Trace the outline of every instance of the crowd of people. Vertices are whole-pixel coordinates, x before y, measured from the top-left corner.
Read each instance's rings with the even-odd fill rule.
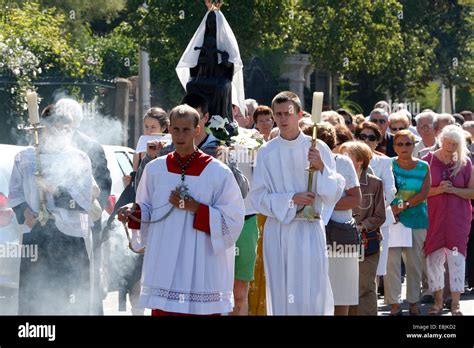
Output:
[[[377,292],[390,307],[390,315],[402,315],[402,283],[406,279],[407,292],[406,297],[410,315],[420,315],[419,302],[432,304],[427,313],[438,316],[444,308],[448,308],[453,315],[461,315],[459,303],[461,293],[472,290],[474,283],[473,245],[474,237],[470,238],[472,215],[471,201],[474,197],[471,179],[471,147],[474,124],[471,112],[467,111],[457,114],[438,113],[427,109],[413,116],[404,104],[396,104],[393,111],[389,102],[379,101],[368,116],[354,115],[343,109],[322,112],[322,123],[318,124],[318,136],[332,151],[336,166],[334,170],[345,178],[343,193],[332,209],[332,213],[328,221],[324,221],[328,245],[335,230],[344,235],[340,224],[354,227],[362,237],[364,260],[357,260],[353,253],[338,254],[328,253],[328,272],[333,295],[335,315],[377,315]],[[241,126],[253,127],[265,134],[265,140],[277,137],[288,139],[282,134],[278,116],[274,115],[276,98],[272,106],[273,129],[263,128],[257,122],[259,115],[254,116],[254,121]],[[311,137],[312,127],[311,115],[301,110],[301,103],[296,95],[286,93],[294,104],[295,115],[302,132]],[[263,252],[265,256],[265,245],[271,245],[262,235],[275,234],[273,226],[266,224],[259,229],[264,242]],[[261,313],[262,298],[254,288],[249,298],[256,297],[254,313]],[[270,218],[274,213],[257,207],[257,212]],[[272,309],[274,295],[267,295],[267,309]],[[276,180],[277,168],[273,168],[268,175],[270,181]],[[257,257],[270,269],[271,260]],[[267,192],[281,192],[276,187],[270,186]],[[278,234],[280,249],[285,237]],[[272,293],[271,282],[267,280],[267,290]],[[256,271],[261,272],[265,267],[257,265]],[[263,150],[259,155],[263,155],[266,162],[268,157]],[[280,285],[288,292],[288,283]],[[346,286],[359,282],[359,287]],[[292,162],[281,158],[282,163]],[[322,194],[316,188],[317,196]],[[292,267],[287,262],[284,267]]]
[[[459,304],[461,293],[474,287],[474,238],[471,201],[474,197],[474,178],[472,174],[471,149],[474,121],[469,111],[453,115],[426,110],[413,116],[402,103],[393,108],[385,100],[377,103],[367,117],[341,109],[322,112],[321,121],[315,125],[296,94],[285,91],[275,96],[270,106],[260,105],[253,99],[246,100],[245,111],[233,104],[232,112],[240,133],[245,130],[261,136],[263,143],[256,151],[256,162],[234,161],[223,155],[229,151],[214,135],[206,131],[209,115],[206,98],[190,93],[170,113],[158,107],[148,110],[143,119],[144,135],[169,132],[173,144],[165,146],[158,140],[149,141],[146,152],[135,155],[132,174],[123,177],[131,195],[116,211],[119,219],[132,231],[131,249],[141,253],[128,288],[134,314],[143,314],[143,308],[150,308],[155,315],[378,315],[377,298],[382,295],[392,315],[402,315],[402,282],[406,281],[409,315],[420,315],[419,302],[431,303],[429,314],[438,316],[446,305],[453,315],[462,315]],[[58,180],[59,170],[46,171],[40,185],[34,183],[35,153],[31,147],[17,155],[10,185],[10,202],[19,222],[33,229],[22,242],[39,244],[45,261],[33,266],[23,260],[20,275],[20,314],[84,314],[87,302],[97,301],[94,291],[86,292],[95,274],[86,272],[94,253],[87,249],[88,230],[98,229],[91,207],[104,208],[103,193],[111,189],[96,165],[97,159],[79,147],[92,141],[75,136],[74,120],[82,118],[76,102],[66,101],[67,107],[60,102],[43,112],[44,138],[40,153],[48,168],[60,168],[61,156],[76,156],[81,176]],[[40,190],[46,192],[46,205],[52,216],[46,225],[39,224],[37,218],[41,212],[38,199]],[[92,238],[92,250],[99,250],[97,238]],[[59,286],[60,276],[68,279],[67,286]],[[47,243],[48,238],[58,241],[54,249]],[[67,261],[62,264],[55,263],[57,256]],[[312,138],[314,125],[317,130],[317,140]]]

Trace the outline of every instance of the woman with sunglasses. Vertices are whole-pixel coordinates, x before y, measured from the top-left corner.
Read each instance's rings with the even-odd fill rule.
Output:
[[[373,154],[370,165],[374,175],[382,179],[383,184],[386,210],[386,222],[381,226],[381,230],[383,237],[381,244],[382,248],[377,269],[377,276],[384,276],[386,273],[386,269],[388,256],[389,226],[396,221],[392,212],[390,204],[395,197],[396,191],[395,182],[392,170],[392,162],[390,158],[375,150],[382,138],[382,134],[378,126],[371,122],[363,122],[356,127],[355,134],[356,139],[366,143],[370,148]]]
[[[390,115],[389,120],[389,127],[392,134],[395,135],[398,131],[405,130],[409,128],[409,123],[407,118],[405,114],[401,112],[397,112]]]
[[[424,161],[418,159],[413,156],[415,137],[409,130],[399,130],[394,137],[394,148],[399,157],[392,158],[393,170],[397,187],[397,194],[392,203],[392,210],[398,222],[411,229],[412,247],[406,247],[395,246],[389,247],[388,256],[387,273],[384,278],[385,298],[385,303],[391,306],[390,315],[402,315],[401,304],[401,258],[404,261],[407,279],[407,300],[410,305],[410,315],[419,315],[418,303],[420,299],[423,258],[423,246],[426,236],[428,225],[428,210],[426,201],[431,181],[428,164]]]
[[[435,302],[429,311],[430,315],[439,315],[443,309],[444,265],[447,261],[449,272],[449,284],[452,298],[451,307],[451,315],[462,315],[459,304],[460,294],[464,292],[465,270],[465,259],[472,218],[472,209],[470,199],[474,199],[474,178],[472,164],[467,155],[467,149],[463,131],[459,126],[449,125],[444,127],[439,137],[440,149],[429,153],[422,158],[429,163],[432,180],[431,186],[428,196],[428,219],[429,223],[424,250],[427,260],[427,269],[430,291],[434,292]]]

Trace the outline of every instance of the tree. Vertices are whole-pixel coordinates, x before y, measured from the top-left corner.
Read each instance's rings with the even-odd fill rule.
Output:
[[[71,44],[71,37],[64,29],[64,16],[53,9],[41,10],[38,4],[33,2],[26,2],[21,7],[13,8],[5,12],[0,23],[0,60],[3,73],[11,78],[11,92],[13,103],[13,109],[18,115],[22,115],[26,109],[25,99],[26,91],[33,88],[33,82],[42,74],[53,74],[61,76],[74,77],[94,76],[100,72],[99,59],[92,48],[81,52]]]
[[[399,48],[403,46],[403,38],[400,32],[400,25],[397,15],[401,10],[400,4],[395,0],[349,0],[345,1],[321,0],[315,1],[303,0],[302,5],[303,11],[307,12],[307,22],[303,27],[300,35],[304,37],[302,41],[302,48],[309,53],[314,64],[317,69],[330,72],[330,78],[334,77],[338,80],[345,79],[348,81],[359,82],[353,77],[359,74],[377,75],[387,67],[393,56],[399,54]]]
[[[461,86],[472,86],[474,75],[474,43],[473,39],[474,25],[474,21],[472,18],[473,4],[466,1],[452,0],[435,0],[430,2],[429,11],[425,21],[429,22],[431,35],[437,39],[438,43],[434,51],[435,57],[434,75],[440,78],[445,85],[451,90],[454,85]]]
[[[302,48],[309,52],[317,69],[325,70],[335,74],[340,75],[350,72],[355,73],[361,71],[365,71],[369,73],[378,73],[386,66],[391,57],[396,54],[398,49],[403,44],[400,32],[400,26],[397,14],[402,8],[396,0],[350,0],[342,2],[327,0],[310,1],[306,0],[303,3],[303,9],[309,13],[309,23],[303,27],[301,35],[305,37]]]
[[[423,21],[426,4],[422,1],[400,1],[402,7],[397,11],[401,41],[394,54],[389,59],[384,67],[376,74],[363,71],[351,75],[352,79],[360,82],[358,98],[369,112],[377,100],[384,99],[395,101],[402,101],[414,98],[419,99],[428,83],[433,79],[432,66],[434,62],[434,49],[437,42],[430,34],[426,25]]]
[[[473,54],[474,47],[472,37],[474,22],[469,14],[470,9],[466,1],[450,0],[420,0],[416,1],[400,0],[403,10],[400,17],[401,29],[404,45],[400,55],[394,56],[389,66],[381,75],[379,84],[384,85],[388,95],[395,99],[412,98],[418,100],[425,100],[422,95],[429,82],[438,79],[450,88],[454,85],[464,87],[472,84],[474,67]]]
[[[357,85],[358,95],[353,97],[368,111],[378,99],[387,97],[395,101],[407,98],[420,98],[428,83],[440,78],[446,86],[463,86],[472,85],[474,63],[472,34],[474,21],[469,14],[472,10],[467,1],[457,0],[351,0],[340,2],[329,0],[303,1],[303,8],[308,14],[310,30],[305,29],[302,33],[305,38],[303,48],[309,52],[317,68],[328,71]]]
[[[102,60],[102,76],[113,77],[129,77],[138,74],[138,43],[132,38],[130,25],[126,22],[123,22],[111,32],[103,36],[96,36],[94,46],[98,49],[98,53]]]

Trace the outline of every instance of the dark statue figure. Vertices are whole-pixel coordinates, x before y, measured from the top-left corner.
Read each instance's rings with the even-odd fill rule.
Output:
[[[229,62],[229,56],[228,52],[217,50],[217,32],[216,15],[214,11],[210,11],[206,21],[206,26],[204,39],[202,47],[196,47],[193,49],[201,51],[199,56],[198,63],[195,67],[190,69],[191,80],[186,84],[186,90],[188,94],[198,94],[207,99],[209,106],[209,110],[210,116],[219,115],[228,119],[230,123],[233,121],[232,112],[232,80],[234,71],[234,67],[233,63]],[[220,54],[222,60],[220,64],[218,62],[218,55]]]

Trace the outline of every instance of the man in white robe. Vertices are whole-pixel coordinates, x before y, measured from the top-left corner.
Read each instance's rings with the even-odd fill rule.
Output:
[[[267,293],[267,314],[272,315],[332,315],[334,310],[333,297],[328,274],[325,228],[333,209],[343,192],[344,180],[336,171],[335,162],[327,145],[321,141],[317,140],[317,149],[310,149],[311,138],[303,134],[298,126],[298,121],[302,116],[301,104],[298,96],[291,92],[282,92],[275,97],[272,103],[274,117],[281,134],[276,138],[262,146],[258,153],[250,195],[253,206],[256,210],[268,217],[265,224],[264,251],[264,262]],[[314,209],[320,212],[321,218],[314,221],[296,218],[297,210],[305,205],[313,205]],[[308,160],[312,163],[317,170],[314,175],[317,183],[311,192],[307,192],[308,178]]]
[[[90,161],[85,153],[71,146],[71,119],[68,115],[49,114],[41,120],[45,127],[42,134],[40,148],[40,158],[43,174],[41,179],[36,176],[37,164],[35,149],[30,146],[16,155],[9,185],[9,204],[13,209],[20,224],[25,225],[25,232],[22,237],[22,245],[26,248],[34,248],[37,252],[37,260],[33,260],[22,258],[20,267],[19,300],[18,315],[81,315],[90,313],[90,263],[86,247],[90,229],[89,212],[92,206],[94,185]],[[50,217],[44,226],[37,219],[40,212],[40,189],[45,193],[45,204]]]
[[[119,219],[140,217],[141,223],[137,248],[145,247],[145,253],[140,301],[141,305],[152,310],[152,315],[173,315],[178,314],[211,315],[231,312],[233,307],[234,255],[235,243],[242,229],[245,211],[242,195],[231,170],[224,164],[196,148],[194,138],[201,130],[198,125],[199,113],[188,105],[181,105],[172,110],[170,116],[170,131],[176,151],[152,161],[146,166],[138,188],[135,207],[127,206],[119,210]],[[186,185],[187,199],[181,188]]]

